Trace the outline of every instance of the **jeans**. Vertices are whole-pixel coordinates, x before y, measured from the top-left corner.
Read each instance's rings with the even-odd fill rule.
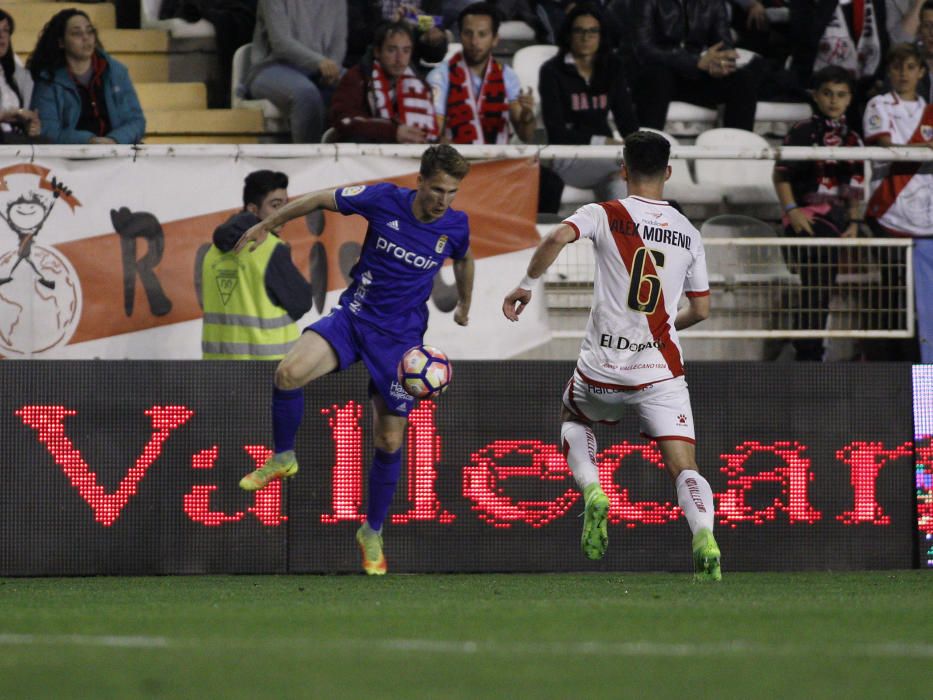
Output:
[[[332,90],[320,88],[308,75],[285,63],[274,63],[261,68],[251,81],[248,87],[250,97],[256,99],[269,99],[288,119],[293,143],[319,143],[325,129],[327,102]]]

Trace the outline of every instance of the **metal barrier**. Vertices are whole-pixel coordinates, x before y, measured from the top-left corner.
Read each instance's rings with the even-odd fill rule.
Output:
[[[912,338],[914,324],[912,242],[904,239],[772,238],[704,238],[710,282],[712,318],[680,334],[685,338]],[[592,282],[595,270],[592,245],[586,239],[564,249],[545,277],[549,309],[565,313],[588,312],[592,305]],[[582,338],[584,329],[554,330],[554,337]]]

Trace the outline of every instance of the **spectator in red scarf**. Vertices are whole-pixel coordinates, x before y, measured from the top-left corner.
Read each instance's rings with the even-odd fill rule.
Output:
[[[460,37],[464,50],[431,71],[426,80],[433,90],[435,110],[442,139],[447,142],[459,144],[500,144],[509,142],[510,124],[523,142],[533,142],[535,127],[534,99],[529,88],[527,93],[523,92],[518,78],[511,66],[504,65],[491,56],[499,40],[498,33],[500,19],[497,9],[489,3],[475,3],[464,8],[459,17]]]
[[[426,143],[437,141],[437,125],[429,87],[414,71],[411,66],[414,37],[411,25],[404,20],[381,25],[376,31],[371,56],[365,56],[359,64],[351,68],[344,74],[333,95],[330,110],[330,123],[338,131],[339,141],[379,143]]]

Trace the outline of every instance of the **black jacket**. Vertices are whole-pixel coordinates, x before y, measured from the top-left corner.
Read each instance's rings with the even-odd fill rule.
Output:
[[[641,65],[661,64],[672,68],[679,74],[690,77],[701,77],[701,72],[696,66],[703,51],[721,41],[731,48],[732,42],[727,12],[724,0],[641,0],[633,4],[634,10],[636,57]]]
[[[286,311],[293,320],[297,321],[310,310],[312,303],[311,286],[295,266],[292,260],[289,246],[283,242],[274,249],[264,276],[266,290],[271,300]],[[223,252],[229,252],[244,233],[252,226],[261,221],[257,216],[247,211],[240,211],[218,227],[213,234],[213,244]]]
[[[596,70],[589,84],[581,77],[574,64],[565,62],[565,57],[559,54],[544,63],[539,71],[539,88],[543,119],[550,144],[589,144],[593,135],[612,137],[612,132],[608,123],[608,115],[611,110],[618,131],[624,135],[636,130],[638,126],[624,74],[621,59],[614,55],[609,55],[607,66],[601,71]]]

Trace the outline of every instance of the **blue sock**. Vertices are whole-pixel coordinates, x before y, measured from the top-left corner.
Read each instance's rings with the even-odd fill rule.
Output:
[[[392,502],[396,487],[401,471],[401,448],[392,454],[376,448],[369,474],[369,503],[367,511],[367,522],[372,530],[380,531],[382,527]]]
[[[294,449],[296,435],[302,420],[304,409],[304,398],[302,389],[284,390],[274,386],[273,390],[272,409],[274,453],[280,453]]]

